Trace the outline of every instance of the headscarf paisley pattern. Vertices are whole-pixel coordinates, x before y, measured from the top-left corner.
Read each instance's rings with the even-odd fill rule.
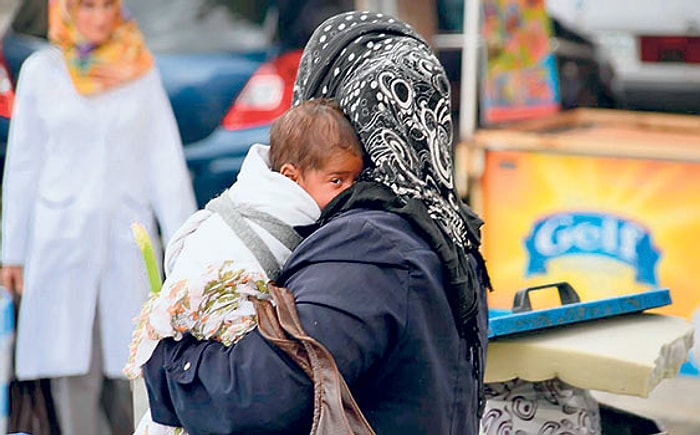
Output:
[[[479,252],[481,219],[462,203],[454,188],[451,150],[453,141],[449,83],[444,69],[427,44],[410,26],[392,17],[377,13],[354,11],[330,17],[316,29],[304,49],[295,85],[293,105],[309,99],[324,97],[336,99],[351,122],[365,148],[367,164],[360,181],[334,199],[323,211],[320,222],[324,223],[340,212],[353,208],[385,209],[405,217],[431,245],[442,260],[446,284],[446,293],[460,336],[469,337],[467,356],[473,363],[476,378],[481,379],[485,346],[486,316],[485,287],[491,287],[485,265]]]
[[[96,46],[84,40],[75,25],[74,18],[80,0],[49,0],[49,40],[61,49],[72,81],[78,93],[85,95],[96,94],[142,76],[153,67],[154,61],[150,52],[146,47],[142,35],[135,22],[122,8],[122,0],[115,0],[115,7],[119,10],[111,37],[107,42]]]

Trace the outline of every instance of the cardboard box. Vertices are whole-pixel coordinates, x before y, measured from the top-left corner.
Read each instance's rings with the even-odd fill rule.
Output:
[[[510,309],[516,291],[523,288],[567,280],[578,292],[583,302],[662,288],[670,289],[673,304],[654,311],[689,319],[700,306],[700,254],[700,117],[693,116],[592,109],[578,109],[533,121],[523,122],[497,129],[478,130],[472,143],[459,144],[457,170],[468,174],[470,203],[484,219],[482,250],[488,265],[495,291],[488,296],[491,308]],[[558,305],[558,294],[551,292],[533,300],[533,309]]]

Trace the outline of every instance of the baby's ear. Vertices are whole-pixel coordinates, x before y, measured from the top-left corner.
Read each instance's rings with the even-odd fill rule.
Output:
[[[280,168],[279,172],[284,176],[291,179],[292,181],[297,182],[300,176],[300,172],[293,164],[289,163],[284,163]]]

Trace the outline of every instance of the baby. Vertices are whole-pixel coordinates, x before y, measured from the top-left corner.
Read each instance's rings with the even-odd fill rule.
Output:
[[[253,145],[245,158],[236,182],[218,197],[209,202],[205,208],[192,215],[174,235],[166,250],[165,261],[166,279],[160,292],[152,297],[143,308],[133,335],[129,361],[124,371],[131,380],[139,376],[141,367],[150,357],[159,340],[168,337],[180,338],[186,332],[201,340],[214,339],[231,346],[256,327],[255,309],[247,296],[267,298],[266,282],[275,278],[301,237],[292,228],[312,224],[317,220],[322,209],[337,195],[352,185],[362,170],[362,149],[354,130],[337,105],[330,100],[316,99],[292,107],[273,123],[270,134],[270,146]],[[183,429],[160,425],[152,422],[148,411],[135,432],[149,435],[185,433]]]

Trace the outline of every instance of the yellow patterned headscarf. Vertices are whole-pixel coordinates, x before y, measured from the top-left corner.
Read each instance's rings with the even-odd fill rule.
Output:
[[[97,46],[85,41],[75,25],[74,18],[80,0],[49,0],[49,40],[63,51],[65,61],[72,80],[78,93],[85,95],[95,94],[140,77],[151,69],[154,63],[152,55],[145,45],[143,37],[136,24],[122,9],[122,0],[116,0],[115,6],[122,12],[117,14],[113,32],[108,41]]]

